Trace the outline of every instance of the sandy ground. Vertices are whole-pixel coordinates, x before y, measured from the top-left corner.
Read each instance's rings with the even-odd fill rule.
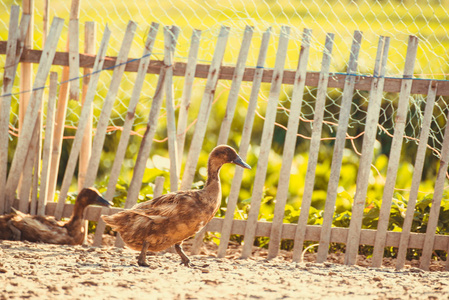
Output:
[[[425,272],[415,267],[409,266],[400,272],[388,267],[377,269],[358,265],[350,267],[337,263],[328,262],[323,264],[308,262],[297,264],[287,260],[287,254],[270,261],[265,260],[263,251],[248,260],[235,259],[239,254],[230,252],[229,258],[221,259],[214,257],[212,250],[204,249],[202,255],[190,256],[196,267],[189,268],[179,264],[180,260],[176,254],[165,253],[148,257],[149,267],[138,267],[136,263],[137,251],[109,247],[97,248],[89,246],[61,246],[24,242],[0,241],[0,299],[161,299],[449,299],[449,272],[437,271]],[[332,255],[330,261],[337,261],[343,260],[343,255]],[[432,269],[442,269],[434,263]],[[305,260],[313,260],[313,253]],[[359,260],[359,264],[363,265],[367,261]]]

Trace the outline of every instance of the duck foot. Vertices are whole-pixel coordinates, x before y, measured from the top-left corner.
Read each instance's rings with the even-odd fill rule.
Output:
[[[143,261],[138,260],[138,265],[144,267],[149,267],[149,265],[145,260]]]
[[[147,243],[149,242],[144,241],[143,244],[141,252],[138,257],[138,265],[141,266],[145,267],[149,267],[149,265],[146,261],[146,253],[148,249],[149,244]]]

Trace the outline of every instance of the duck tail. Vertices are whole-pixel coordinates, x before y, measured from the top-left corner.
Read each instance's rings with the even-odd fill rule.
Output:
[[[106,224],[112,227],[113,230],[118,231],[121,227],[126,221],[124,217],[121,213],[116,213],[118,214],[110,215],[102,215],[101,217]]]

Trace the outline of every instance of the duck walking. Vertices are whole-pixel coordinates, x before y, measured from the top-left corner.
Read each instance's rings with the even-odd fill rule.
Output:
[[[7,240],[24,240],[34,242],[39,242],[55,244],[77,245],[83,242],[85,233],[83,213],[86,207],[92,204],[109,207],[113,204],[103,198],[96,188],[84,188],[78,195],[76,199],[72,215],[69,221],[65,222],[55,220],[52,216],[29,215],[16,210],[12,213],[6,215],[0,216],[0,239]]]
[[[129,209],[110,216],[102,216],[104,221],[120,234],[126,245],[132,249],[141,251],[137,261],[139,266],[148,266],[146,259],[146,251],[152,251],[157,252],[168,248],[174,245],[176,251],[180,256],[185,266],[191,266],[190,260],[184,252],[181,246],[182,242],[199,231],[212,219],[219,208],[221,201],[221,188],[219,176],[219,171],[223,164],[232,163],[248,169],[252,168],[243,161],[233,148],[225,145],[220,145],[213,149],[209,156],[207,173],[208,177],[204,188],[200,190],[194,190],[180,191],[166,194],[149,201],[140,203]]]

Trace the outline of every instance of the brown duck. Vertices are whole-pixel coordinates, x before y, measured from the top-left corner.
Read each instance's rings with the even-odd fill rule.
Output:
[[[0,239],[7,240],[25,240],[33,242],[39,242],[55,244],[64,244],[73,245],[82,244],[85,232],[83,214],[86,207],[92,204],[103,206],[111,206],[110,202],[101,197],[101,194],[94,188],[84,188],[78,195],[76,199],[72,215],[68,222],[57,221],[51,216],[42,216],[25,214],[19,211],[14,210],[14,212],[6,215],[0,216]]]
[[[121,235],[126,245],[132,249],[141,251],[137,261],[140,266],[148,266],[146,259],[146,251],[152,251],[157,252],[175,245],[175,250],[180,256],[184,265],[190,266],[190,260],[183,251],[181,245],[183,241],[198,232],[213,218],[221,203],[221,188],[219,176],[220,169],[224,163],[233,163],[247,169],[252,168],[242,160],[233,148],[225,145],[216,147],[210,154],[208,161],[208,177],[204,188],[200,190],[179,191],[163,195],[152,200],[137,204],[132,208],[110,216],[102,216],[103,220]]]

